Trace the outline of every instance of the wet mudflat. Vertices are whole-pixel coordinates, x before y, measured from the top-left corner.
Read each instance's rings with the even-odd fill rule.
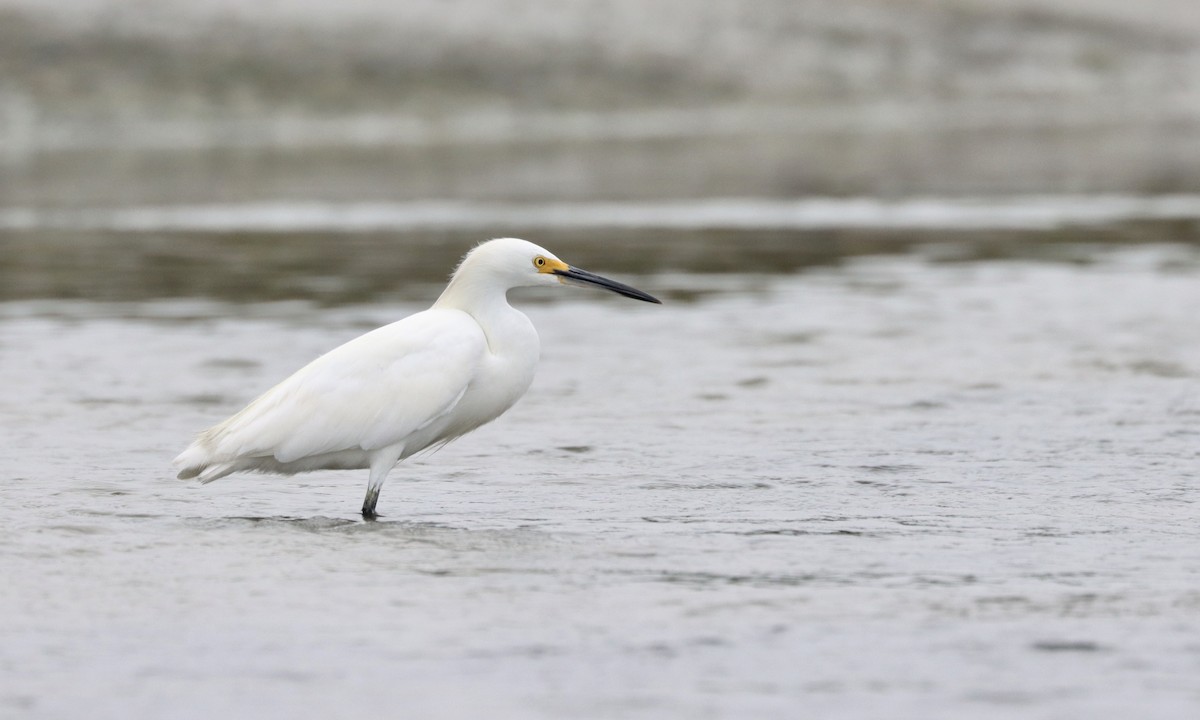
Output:
[[[109,303],[19,298],[0,305],[0,430],[5,440],[0,477],[0,715],[19,717],[721,717],[1191,717],[1200,703],[1200,255],[1194,245],[1074,248],[1070,262],[1038,260],[945,261],[934,252],[865,257],[783,275],[670,273],[624,278],[669,300],[657,308],[581,291],[520,296],[543,337],[543,363],[530,394],[497,423],[395,471],[380,500],[380,523],[357,519],[366,472],[231,477],[204,487],[173,480],[168,462],[189,439],[325,349],[428,304],[409,297],[344,305],[183,299]]]

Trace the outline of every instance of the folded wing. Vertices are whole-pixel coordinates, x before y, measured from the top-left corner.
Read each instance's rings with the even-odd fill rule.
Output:
[[[197,477],[207,481],[235,470],[239,460],[272,457],[280,464],[347,450],[373,451],[403,442],[409,435],[451,412],[472,382],[487,351],[486,338],[476,320],[458,310],[436,309],[419,313],[355,339],[318,358],[264,394],[228,420],[204,432],[175,461],[182,478]],[[215,474],[205,470],[216,466],[231,468]]]

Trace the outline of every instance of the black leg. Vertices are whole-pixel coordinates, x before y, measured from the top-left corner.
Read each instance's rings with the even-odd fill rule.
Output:
[[[394,447],[389,450],[371,458],[370,477],[362,508],[362,515],[365,521],[375,521],[378,516],[375,511],[381,489],[389,472],[399,459],[400,447]]]
[[[372,521],[376,520],[378,516],[375,510],[380,491],[379,487],[373,486],[368,488],[362,508],[362,517],[367,521]]]

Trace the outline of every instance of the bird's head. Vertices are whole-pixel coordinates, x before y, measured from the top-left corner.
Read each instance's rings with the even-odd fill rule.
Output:
[[[466,280],[468,276],[490,276],[501,280],[511,287],[570,284],[597,287],[631,298],[654,303],[662,303],[656,298],[632,287],[569,265],[545,249],[531,242],[514,238],[500,238],[483,243],[468,253],[455,273],[455,280]]]

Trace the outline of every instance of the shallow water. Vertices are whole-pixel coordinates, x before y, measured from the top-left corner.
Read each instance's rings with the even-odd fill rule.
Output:
[[[861,259],[786,275],[664,273],[627,280],[677,301],[655,307],[590,293],[525,296],[543,341],[543,361],[533,390],[502,420],[438,452],[403,464],[383,491],[378,524],[357,519],[366,473],[319,473],[293,478],[235,476],[204,487],[172,480],[168,462],[193,434],[332,345],[421,307],[412,301],[341,306],[179,300],[105,304],[35,299],[0,303],[0,428],[7,445],[0,470],[0,716],[11,717],[628,717],[1193,717],[1200,705],[1200,320],[1200,253],[1194,246],[1156,245],[1082,252],[1086,262],[946,262],[922,253]]]

